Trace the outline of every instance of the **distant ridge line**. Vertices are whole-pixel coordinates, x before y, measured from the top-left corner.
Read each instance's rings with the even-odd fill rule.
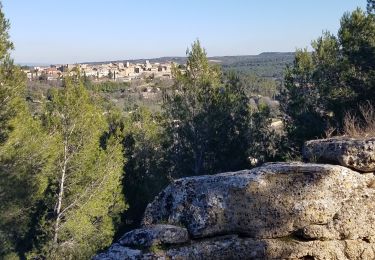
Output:
[[[224,64],[241,61],[242,60],[249,60],[266,57],[279,57],[281,56],[294,57],[295,52],[264,52],[254,55],[237,55],[215,56],[211,56],[207,58],[210,60],[220,61]],[[153,63],[175,62],[180,64],[186,62],[186,57],[180,56],[162,56],[164,57],[152,58],[128,59],[124,59],[101,61],[87,61],[83,62],[71,63],[69,64],[88,64],[92,65],[99,64],[103,64],[124,62],[137,63],[143,63],[147,60]],[[68,63],[49,63],[27,62],[17,62],[18,65],[37,66],[63,65]]]

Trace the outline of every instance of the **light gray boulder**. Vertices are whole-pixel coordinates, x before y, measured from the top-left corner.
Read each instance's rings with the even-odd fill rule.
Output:
[[[359,222],[371,225],[375,213],[365,209],[374,207],[374,191],[367,191],[368,184],[374,179],[373,174],[362,175],[343,166],[296,163],[276,163],[267,165],[251,170],[219,174],[212,176],[201,176],[177,180],[165,189],[146,209],[143,221],[143,225],[162,223],[185,226],[193,238],[197,238],[225,234],[239,234],[253,238],[274,238],[288,236],[311,225],[327,225],[338,219],[343,220],[330,229],[341,233],[347,228],[361,237],[364,231],[346,222],[345,218],[353,220],[361,217],[357,216],[357,212],[362,212],[368,213]],[[345,205],[350,202],[357,209],[356,213],[349,210],[343,212]],[[365,194],[365,189],[369,199],[365,200],[360,197]],[[334,237],[342,236],[335,233]],[[372,236],[375,231],[371,230]],[[353,198],[356,193],[357,197]]]
[[[375,138],[365,139],[357,139],[341,137],[342,138],[334,138],[317,140],[307,141],[305,144],[303,151],[303,157],[307,160],[313,162],[317,162],[338,164],[344,166],[363,172],[375,172]]]

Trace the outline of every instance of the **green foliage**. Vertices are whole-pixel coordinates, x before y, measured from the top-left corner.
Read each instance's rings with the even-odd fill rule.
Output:
[[[165,157],[166,150],[164,146],[165,133],[161,123],[162,119],[159,113],[153,112],[147,108],[141,106],[126,114],[121,113],[119,110],[111,110],[107,118],[110,126],[108,132],[102,137],[102,142],[114,137],[121,140],[123,147],[123,151],[126,162],[124,168],[125,174],[123,180],[123,189],[129,208],[122,216],[122,224],[117,231],[117,235],[121,235],[126,231],[135,227],[139,226],[143,213],[146,207],[161,190],[169,183],[168,168],[170,167]]]
[[[250,136],[252,129],[250,128],[251,120],[251,114],[249,108],[249,100],[245,92],[244,86],[235,74],[230,73],[225,81],[225,83],[218,88],[214,89],[209,100],[208,108],[204,116],[208,126],[203,125],[207,140],[207,151],[204,164],[204,169],[201,169],[206,173],[213,174],[219,172],[229,171],[241,169],[247,167],[248,148],[252,145],[253,141]]]
[[[314,67],[312,56],[305,50],[298,50],[296,53],[296,57],[293,66],[287,68],[285,79],[285,86],[287,90],[283,97],[282,104],[283,111],[285,112],[288,117],[285,123],[285,126],[290,138],[300,146],[305,140],[321,134],[324,127],[324,122],[320,114],[318,98],[319,97],[318,90],[311,85]]]
[[[260,77],[253,73],[239,73],[237,74],[241,82],[244,86],[245,91],[247,95],[251,97],[252,96],[257,95],[266,96],[274,99],[279,93],[280,89],[280,87],[277,81],[271,79]]]
[[[48,155],[46,155],[46,144],[50,141],[41,132],[41,127],[39,123],[31,117],[24,97],[25,89],[25,77],[19,68],[13,64],[8,52],[12,47],[8,34],[9,22],[5,20],[4,15],[0,8],[0,202],[0,258],[7,256],[9,258],[15,254],[11,253],[17,250],[22,251],[26,244],[22,241],[27,238],[30,222],[30,215],[34,213],[34,209],[32,206],[39,198],[44,185],[44,181],[41,173],[45,161],[48,161]]]
[[[165,159],[165,148],[163,147],[164,131],[161,125],[161,120],[160,115],[154,114],[148,109],[140,106],[137,110],[130,114],[124,119],[123,137],[123,144],[125,157],[129,158],[125,166],[126,173],[123,184],[124,188],[124,193],[130,206],[128,211],[124,215],[124,221],[127,226],[134,226],[139,224],[141,218],[145,208],[153,199],[169,182],[167,174],[168,165]]]
[[[28,250],[29,244],[24,241],[30,238],[29,234],[32,224],[32,216],[36,214],[37,208],[35,206],[42,197],[47,184],[44,168],[47,163],[51,161],[50,148],[51,139],[42,132],[40,123],[32,118],[25,112],[16,116],[12,121],[13,129],[4,145],[0,147],[0,188],[1,192],[0,199],[2,202],[0,206],[0,237],[1,243],[7,243],[8,247],[1,247],[0,255],[8,250],[22,252]]]
[[[249,136],[250,144],[247,152],[250,158],[249,159],[253,158],[257,160],[258,163],[267,162],[278,160],[283,160],[282,156],[285,149],[285,141],[282,135],[278,133],[273,129],[270,126],[272,122],[270,108],[267,106],[261,106],[259,110],[260,111],[252,112],[249,127]]]
[[[13,44],[9,39],[9,34],[8,29],[9,31],[10,25],[9,20],[6,19],[4,14],[2,10],[2,5],[0,1],[0,61],[3,61],[5,57],[9,54],[9,51],[13,49]]]
[[[0,1],[0,145],[6,141],[8,135],[13,128],[11,120],[17,116],[18,109],[19,110],[25,111],[26,107],[24,102],[21,101],[24,94],[25,88],[24,82],[25,78],[19,68],[14,65],[9,55],[9,51],[13,49],[13,45],[9,38],[9,21],[5,17],[2,11],[2,5]]]
[[[221,62],[224,71],[233,70],[239,73],[249,73],[257,75],[258,77],[265,78],[278,81],[283,79],[284,74],[285,66],[291,64],[294,58],[294,53],[282,53],[273,52],[269,53],[262,53],[258,55],[242,56],[231,56],[217,57]]]
[[[175,83],[171,91],[165,94],[163,109],[164,123],[168,140],[168,158],[172,166],[170,170],[172,177],[217,173],[221,171],[236,170],[247,166],[247,149],[252,143],[249,125],[251,119],[250,110],[248,106],[249,100],[245,92],[244,86],[235,75],[230,74],[225,82],[221,82],[222,76],[219,68],[209,64],[204,50],[198,41],[192,45],[192,49],[187,51],[188,58],[185,72],[174,70]]]
[[[344,116],[347,111],[351,109],[354,114],[358,113],[358,105],[366,101],[374,103],[375,93],[375,17],[371,14],[358,9],[350,13],[345,13],[341,20],[341,25],[337,37],[327,32],[311,44],[314,50],[311,54],[305,50],[297,51],[294,64],[286,69],[285,83],[286,91],[283,96],[283,110],[287,114],[286,123],[287,130],[291,141],[300,147],[305,140],[323,137],[324,131],[330,127],[336,128],[338,132],[342,132]]]
[[[81,83],[68,78],[63,89],[52,93],[51,100],[46,106],[43,122],[46,131],[54,140],[53,144],[49,147],[54,155],[55,160],[48,166],[47,173],[49,181],[48,186],[44,193],[45,214],[39,220],[40,234],[36,241],[36,248],[31,255],[40,254],[56,258],[64,257],[85,258],[92,256],[95,252],[111,243],[118,214],[124,210],[125,206],[121,192],[121,181],[123,160],[121,146],[114,138],[107,140],[106,149],[100,148],[100,139],[107,126],[103,114],[92,102],[87,92]]]
[[[12,119],[16,117],[18,113],[26,113],[27,107],[24,101],[25,85],[25,79],[24,75],[19,68],[14,65],[12,60],[8,56],[4,60],[0,61],[0,144],[4,143],[7,139],[7,137],[14,127]]]
[[[121,144],[113,137],[107,139],[104,143],[100,143],[103,132],[107,130],[107,125],[102,111],[96,107],[81,83],[67,78],[62,90],[53,89],[44,109],[43,120],[32,118],[27,108],[25,101],[20,94],[14,94],[15,101],[11,116],[1,118],[1,123],[7,122],[11,127],[0,147],[0,198],[2,202],[0,206],[0,241],[1,245],[0,256],[14,256],[16,252],[21,257],[45,257],[55,259],[68,258],[83,259],[90,258],[94,253],[110,244],[120,219],[120,214],[126,207],[122,193],[123,156]],[[7,86],[14,83],[7,77]]]

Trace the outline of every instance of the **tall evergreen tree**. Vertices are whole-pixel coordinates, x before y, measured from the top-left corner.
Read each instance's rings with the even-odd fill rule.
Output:
[[[87,259],[97,251],[109,245],[112,241],[116,225],[120,220],[119,215],[126,207],[121,190],[123,159],[121,144],[112,137],[101,144],[100,139],[107,127],[102,111],[95,106],[79,80],[66,79],[64,88],[60,90],[54,89],[49,100],[45,105],[43,120],[31,115],[25,97],[25,76],[9,57],[9,51],[12,47],[8,34],[9,24],[0,8],[0,202],[0,258],[11,259],[33,257],[52,259]]]
[[[20,99],[24,86],[21,79],[17,82],[14,81],[18,79],[13,75],[20,72],[15,70],[13,63],[9,56],[9,51],[13,49],[13,45],[9,38],[9,32],[8,32],[10,25],[9,20],[6,19],[4,14],[2,10],[2,5],[0,1],[0,74],[0,120],[0,144],[6,140],[7,135],[11,129],[11,126],[9,125],[10,121],[16,114],[16,107],[20,106]]]
[[[234,78],[223,83],[220,69],[216,66],[210,64],[205,51],[197,40],[187,52],[187,59],[186,70],[182,71],[176,68],[174,72],[175,83],[171,91],[166,93],[163,106],[163,111],[165,119],[166,135],[170,138],[168,152],[172,167],[171,171],[173,176],[180,176],[210,174],[221,171],[238,169],[246,166],[246,152],[248,147],[247,130],[249,119],[248,99],[241,84]]]
[[[35,203],[39,200],[42,195],[43,185],[43,178],[41,173],[44,165],[48,158],[46,147],[50,139],[42,133],[40,123],[32,117],[28,109],[25,99],[25,77],[22,71],[18,67],[14,65],[8,53],[13,47],[8,35],[9,23],[4,17],[0,4],[0,202],[0,258],[8,258],[12,253],[17,252],[21,255],[29,248],[29,244],[24,243],[28,237],[30,229],[32,225],[32,216],[35,212]]]
[[[283,108],[287,116],[286,124],[290,139],[299,147],[308,139],[323,137],[326,129],[330,127],[336,128],[338,134],[342,130],[345,113],[350,110],[354,114],[358,112],[358,108],[361,103],[368,101],[375,105],[375,17],[370,11],[366,13],[359,8],[343,15],[337,36],[327,32],[312,43],[313,53],[302,50],[297,51],[294,64],[286,69],[285,83],[286,91],[283,96]]]
[[[66,78],[63,90],[56,90],[52,93],[50,102],[46,105],[44,120],[44,127],[54,141],[50,147],[55,159],[46,169],[49,181],[45,194],[44,202],[46,209],[44,216],[39,219],[40,228],[34,254],[45,255],[56,258],[66,257],[79,258],[89,258],[98,250],[110,244],[114,234],[116,221],[119,221],[119,213],[125,209],[125,205],[121,191],[121,181],[123,161],[121,145],[114,138],[107,140],[104,150],[100,145],[100,139],[107,126],[103,114],[92,102],[81,81]]]

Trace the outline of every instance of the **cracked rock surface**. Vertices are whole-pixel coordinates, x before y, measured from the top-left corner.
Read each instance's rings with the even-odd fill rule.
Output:
[[[345,167],[337,165],[305,163],[270,163],[251,170],[223,173],[210,176],[200,176],[180,179],[175,181],[162,191],[146,209],[141,227],[126,234],[106,252],[98,255],[93,259],[340,259],[375,259],[375,178],[373,173],[360,173]]]

